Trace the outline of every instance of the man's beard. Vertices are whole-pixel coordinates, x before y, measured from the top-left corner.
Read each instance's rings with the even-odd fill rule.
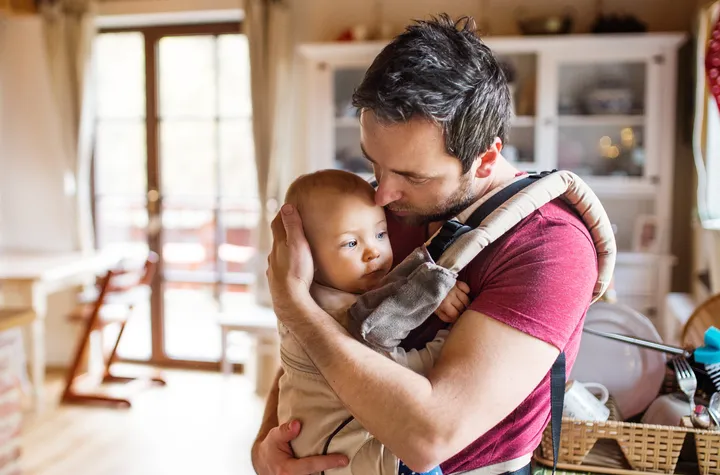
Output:
[[[451,196],[443,203],[426,212],[409,214],[405,216],[395,215],[396,219],[408,225],[415,226],[427,225],[432,222],[444,222],[451,219],[474,203],[479,197],[472,193],[470,176],[463,179],[455,193]],[[391,213],[393,208],[390,208]]]

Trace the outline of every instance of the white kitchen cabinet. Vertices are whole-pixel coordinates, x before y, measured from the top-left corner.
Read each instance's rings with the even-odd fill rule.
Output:
[[[674,258],[669,256],[676,105],[677,48],[685,41],[685,35],[672,33],[484,38],[486,42],[511,73],[514,114],[512,126],[502,154],[523,170],[569,169],[581,175],[600,197],[617,229],[619,256],[616,275],[616,289],[619,299],[652,318],[663,315],[664,296],[669,292]],[[368,66],[384,46],[385,42],[304,43],[296,48],[303,75],[302,97],[298,98],[303,111],[301,156],[313,169],[340,168],[369,176],[372,171],[360,152],[357,112],[351,106],[351,96]],[[634,244],[639,220],[644,216],[652,216],[656,224],[657,245],[648,252],[639,252]],[[665,322],[655,321],[662,335],[665,331]]]

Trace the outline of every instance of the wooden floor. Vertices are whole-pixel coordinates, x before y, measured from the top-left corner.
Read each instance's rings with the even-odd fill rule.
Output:
[[[137,396],[132,409],[114,409],[73,406],[52,407],[38,418],[28,414],[24,423],[22,465],[24,475],[249,475],[253,473],[249,456],[250,445],[261,419],[263,403],[253,392],[247,380],[241,374],[227,378],[215,373],[168,371],[165,375],[168,383],[166,387],[149,389]],[[47,389],[55,401],[60,392],[61,376],[50,376]]]

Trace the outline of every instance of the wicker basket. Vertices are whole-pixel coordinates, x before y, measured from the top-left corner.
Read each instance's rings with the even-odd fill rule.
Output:
[[[563,469],[572,470],[622,474],[636,472],[663,474],[674,473],[687,434],[694,436],[697,456],[698,471],[701,475],[720,474],[720,432],[690,428],[610,421],[600,422],[563,419],[561,439],[559,450],[558,467]],[[604,466],[584,464],[586,458],[598,440],[615,440],[629,466],[629,470],[612,466]],[[535,459],[543,465],[552,464],[553,457],[551,432],[549,425],[544,432],[540,448]]]

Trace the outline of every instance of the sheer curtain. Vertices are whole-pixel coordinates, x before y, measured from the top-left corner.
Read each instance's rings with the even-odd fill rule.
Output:
[[[92,76],[92,45],[96,34],[95,21],[95,2],[91,0],[47,0],[40,3],[51,86],[62,136],[63,154],[67,160],[65,178],[65,187],[68,193],[75,196],[75,241],[77,250],[88,251],[94,248],[92,226],[91,195],[90,190],[91,178],[90,174],[94,131],[94,90]]]
[[[282,192],[283,169],[287,169],[291,161],[292,137],[293,92],[292,85],[292,25],[290,17],[290,6],[285,2],[278,0],[245,0],[245,14],[244,29],[249,41],[253,116],[253,128],[260,207],[260,220],[256,237],[257,248],[255,293],[259,304],[271,306],[266,277],[267,259],[272,240],[269,223],[274,217]]]

